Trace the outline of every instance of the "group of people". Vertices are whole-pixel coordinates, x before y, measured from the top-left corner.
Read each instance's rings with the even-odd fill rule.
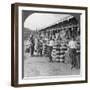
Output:
[[[34,56],[34,55],[36,52],[38,56],[42,56],[42,51],[43,47],[42,48],[43,44],[43,43],[42,39],[38,38],[36,38],[32,35],[31,34],[29,39],[30,43],[30,55],[33,56]]]
[[[76,38],[71,37],[70,39],[62,38],[55,37],[53,38],[54,37],[46,38],[47,37],[41,38],[43,37],[36,38],[32,35],[31,34],[29,41],[30,39],[30,53],[32,57],[36,52],[38,56],[45,56],[49,57],[49,62],[53,62],[56,61],[61,62],[65,62],[67,63],[69,61],[70,62],[72,66],[71,69],[74,67],[76,67],[80,68],[80,38],[77,38],[81,36],[77,36]],[[68,58],[68,60],[65,60],[66,59]],[[67,55],[68,53],[68,57]]]

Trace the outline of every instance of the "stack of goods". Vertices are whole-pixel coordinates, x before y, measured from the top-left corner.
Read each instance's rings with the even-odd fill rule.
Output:
[[[67,46],[65,42],[63,41],[61,42],[59,43],[61,44],[55,43],[54,47],[53,45],[52,55],[52,59],[53,61],[64,62],[65,56],[66,51],[67,53]]]
[[[46,56],[47,56],[47,47],[46,43],[43,43],[43,55]]]
[[[62,42],[60,46],[60,56],[59,54],[60,58],[60,62],[64,62],[65,58],[65,54],[67,51],[67,45],[66,44]]]
[[[52,58],[52,61],[59,61],[58,55],[59,56],[58,54],[60,50],[59,49],[58,43],[57,40],[56,40],[53,47],[52,52],[52,56],[51,54]]]
[[[77,54],[80,54],[80,42],[77,42],[77,46],[76,51]]]
[[[55,61],[58,61],[59,63],[60,59],[60,46],[58,44],[56,47],[56,54]]]

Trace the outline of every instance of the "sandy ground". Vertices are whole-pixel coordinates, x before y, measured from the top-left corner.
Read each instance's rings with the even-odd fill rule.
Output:
[[[59,75],[57,76],[66,75],[79,75],[80,74],[80,70],[75,68],[71,69],[71,65],[69,64],[62,63],[58,62],[52,62],[54,63],[50,62],[49,61],[48,57],[36,57],[38,56],[31,57],[29,53],[25,53],[24,60],[24,77],[31,77],[46,76],[55,76]]]

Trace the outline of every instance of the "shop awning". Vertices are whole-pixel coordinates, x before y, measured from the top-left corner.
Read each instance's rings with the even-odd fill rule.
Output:
[[[55,24],[65,20],[67,18],[68,19],[74,16],[70,15],[71,14],[56,14],[42,13],[33,13],[33,14],[28,16],[25,21],[24,23],[24,27],[29,29],[32,30],[39,30],[47,27]]]

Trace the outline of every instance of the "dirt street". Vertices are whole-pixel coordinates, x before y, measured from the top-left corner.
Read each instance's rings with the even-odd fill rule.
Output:
[[[36,56],[32,57],[31,58],[29,54],[25,54],[24,65],[24,77],[31,77],[46,76],[55,76],[59,75],[57,76],[66,75],[79,75],[80,71],[81,70],[73,68],[71,71],[71,66],[72,65],[58,62],[49,62],[49,61],[48,57],[38,57]]]

